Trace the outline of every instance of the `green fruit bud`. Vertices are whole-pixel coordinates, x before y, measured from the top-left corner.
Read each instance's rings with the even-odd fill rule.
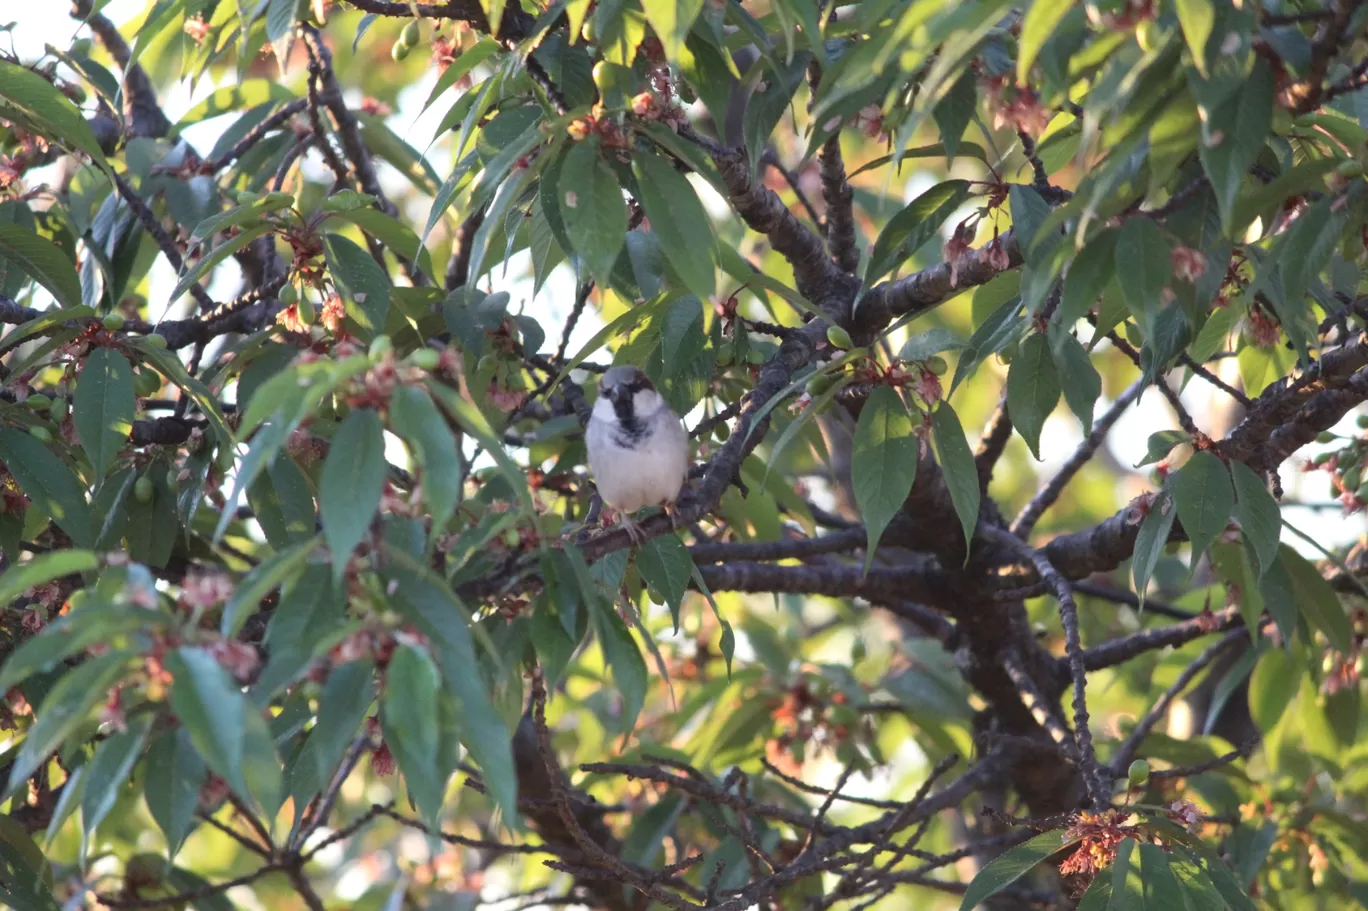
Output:
[[[402,62],[410,55],[411,47],[400,42],[392,44],[391,53],[392,60],[396,62]]]
[[[1325,673],[1329,673],[1334,670],[1337,660],[1336,656],[1332,653],[1328,653],[1323,656],[1322,667],[1322,671]]]
[[[1361,429],[1368,429],[1368,415],[1360,414],[1356,419],[1356,426]]]
[[[828,328],[826,335],[828,342],[834,347],[843,350],[848,350],[854,346],[853,341],[847,330],[837,325],[833,325]]]
[[[1337,437],[1335,434],[1329,431],[1324,431],[1316,436],[1316,442],[1324,444],[1333,442]]]
[[[1311,461],[1313,465],[1318,467],[1326,464],[1337,454],[1333,452],[1322,452],[1314,455]]]
[[[109,331],[117,331],[123,328],[126,322],[125,317],[119,313],[110,313],[103,317],[102,322],[104,328]]]
[[[732,364],[734,357],[734,345],[724,345],[719,348],[716,359],[716,365],[719,367],[726,367]]]
[[[49,413],[54,422],[60,423],[66,419],[68,412],[68,404],[65,398],[57,398],[54,401]]]
[[[156,349],[167,349],[167,343],[165,337],[159,334],[154,333],[143,337],[146,344],[150,347]]]
[[[290,306],[298,302],[299,296],[297,289],[292,284],[287,284],[282,287],[278,293],[278,300],[285,306]]]
[[[1159,28],[1153,19],[1143,19],[1136,28],[1136,38],[1141,49],[1147,53],[1153,50],[1159,39]]]
[[[766,359],[763,351],[752,349],[747,352],[747,362],[752,365],[757,366],[764,364]]]
[[[1281,134],[1289,133],[1293,129],[1294,123],[1291,113],[1285,109],[1279,106],[1275,106],[1273,111],[1272,128],[1273,133]]]
[[[410,49],[417,45],[421,38],[421,32],[419,24],[416,20],[411,20],[405,26],[398,41]]]
[[[49,397],[43,394],[33,394],[28,396],[24,403],[25,407],[31,410],[39,412],[45,412],[50,409],[52,401]]]
[[[368,355],[372,361],[377,361],[381,359],[388,353],[392,351],[393,347],[390,337],[382,334],[374,338],[369,348]]]
[[[1139,787],[1144,785],[1148,780],[1150,773],[1150,767],[1147,761],[1140,759],[1131,763],[1128,769],[1128,781],[1132,787]]]
[[[47,428],[40,426],[29,427],[30,436],[45,444],[52,442],[52,435]]]
[[[440,361],[440,353],[431,348],[424,347],[416,350],[409,355],[409,361],[415,366],[425,370],[430,370],[435,369]]]
[[[144,398],[154,396],[162,387],[162,377],[154,371],[149,369],[142,369],[135,374],[135,391],[138,396]]]
[[[1359,486],[1362,480],[1362,470],[1358,467],[1354,467],[1345,471],[1341,477],[1341,483],[1346,490],[1356,490]]]
[[[1364,167],[1360,162],[1353,160],[1347,160],[1340,163],[1336,168],[1337,173],[1342,177],[1351,178],[1355,178],[1363,176],[1364,172]]]
[[[154,483],[150,477],[143,475],[136,480],[134,487],[134,496],[138,503],[145,504],[151,503],[154,497],[155,491]]]
[[[808,386],[808,391],[811,396],[816,397],[820,396],[829,390],[837,381],[839,377],[839,373],[831,373],[823,372],[817,374],[810,382]]]
[[[582,26],[581,33],[581,38],[588,43],[593,43],[597,41],[597,29],[594,23],[594,16],[588,16],[585,20]]]
[[[511,528],[504,531],[502,537],[503,542],[507,547],[512,548],[517,546],[520,540],[520,536],[516,530]]]
[[[926,361],[926,368],[932,373],[938,376],[944,375],[948,369],[948,362],[942,357],[936,354]]]

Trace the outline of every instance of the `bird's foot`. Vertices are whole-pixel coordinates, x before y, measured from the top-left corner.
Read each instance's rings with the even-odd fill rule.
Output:
[[[604,528],[620,527],[626,531],[633,544],[638,546],[646,541],[646,534],[639,524],[626,513],[605,505],[602,511],[600,518]]]
[[[665,515],[670,519],[672,529],[678,528],[680,520],[680,511],[677,503],[672,501],[662,504]]]

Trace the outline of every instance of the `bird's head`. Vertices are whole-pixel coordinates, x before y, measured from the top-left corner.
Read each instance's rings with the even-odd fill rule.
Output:
[[[599,382],[600,402],[607,401],[619,420],[625,422],[648,417],[655,413],[663,403],[662,398],[649,379],[641,370],[633,366],[618,366],[610,369],[604,373]]]

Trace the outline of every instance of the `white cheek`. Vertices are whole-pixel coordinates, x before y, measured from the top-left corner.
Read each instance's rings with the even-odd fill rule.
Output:
[[[662,398],[658,392],[652,389],[642,389],[634,393],[633,400],[634,413],[640,419],[651,415],[661,406]]]
[[[593,407],[592,414],[594,418],[605,421],[610,421],[615,420],[615,412],[612,404],[607,395],[600,394]]]

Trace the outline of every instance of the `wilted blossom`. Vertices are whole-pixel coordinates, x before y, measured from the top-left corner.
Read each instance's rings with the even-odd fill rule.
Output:
[[[943,397],[943,389],[940,377],[928,369],[921,369],[913,382],[912,387],[917,396],[928,405],[933,405]]]
[[[1091,875],[1110,866],[1115,858],[1117,848],[1123,840],[1136,834],[1135,827],[1122,825],[1123,815],[1113,809],[1097,814],[1080,811],[1068,833],[1068,837],[1082,839],[1076,852],[1061,864],[1059,870],[1062,875],[1083,874]]]
[[[300,315],[301,302],[296,302],[285,307],[277,314],[276,323],[289,332],[304,334],[308,333],[308,327],[303,321]]]
[[[1250,310],[1244,326],[1245,337],[1253,344],[1259,347],[1272,347],[1277,345],[1282,337],[1281,325],[1258,306],[1253,306]]]
[[[339,337],[343,335],[343,324],[345,316],[345,307],[340,296],[334,293],[328,295],[324,302],[320,316],[320,323],[332,334]]]
[[[943,256],[950,269],[950,284],[952,288],[958,286],[959,270],[967,263],[972,251],[970,246],[975,234],[975,226],[971,223],[973,216],[958,224],[950,239],[943,245]]]
[[[396,761],[388,745],[383,741],[372,752],[370,765],[373,773],[381,777],[387,777],[393,775],[396,770]]]
[[[254,645],[229,639],[222,639],[209,646],[209,651],[216,661],[240,683],[250,682],[260,664],[260,655]]]
[[[185,578],[180,602],[184,607],[194,610],[205,610],[226,602],[231,598],[235,590],[234,582],[226,573],[191,571]]]
[[[1169,808],[1169,817],[1189,830],[1195,830],[1201,821],[1202,816],[1198,807],[1191,801],[1184,799],[1180,799],[1171,804]]]
[[[1199,251],[1180,244],[1174,248],[1171,254],[1171,262],[1174,275],[1181,280],[1193,284],[1205,274],[1207,267],[1206,257]]]
[[[122,706],[121,691],[120,687],[114,687],[109,692],[109,697],[98,713],[98,719],[101,724],[108,724],[113,728],[121,733],[126,730],[126,717]]]

